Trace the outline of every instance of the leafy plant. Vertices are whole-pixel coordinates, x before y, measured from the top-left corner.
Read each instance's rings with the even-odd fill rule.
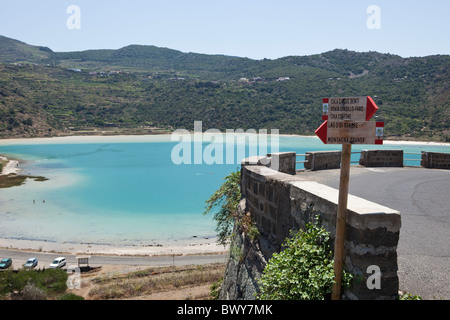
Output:
[[[420,296],[407,293],[402,293],[404,294],[399,294],[399,300],[422,300],[422,298]]]
[[[217,223],[216,230],[218,233],[218,242],[223,245],[227,243],[232,233],[234,225],[236,210],[241,198],[240,177],[240,170],[231,173],[224,178],[225,182],[222,185],[206,202],[206,208],[203,214],[213,213],[213,217]],[[214,211],[217,207],[219,211]]]
[[[249,236],[252,241],[256,240],[260,235],[258,228],[256,224],[252,219],[250,213],[247,213],[239,217],[237,222],[241,229]]]
[[[218,300],[219,298],[221,287],[223,282],[223,278],[220,278],[210,286],[210,293],[213,300]]]
[[[265,268],[260,280],[260,290],[259,299],[270,300],[323,300],[329,298],[334,282],[334,272],[333,257],[329,242],[329,234],[325,229],[314,224],[307,224],[305,230],[301,230],[297,232],[292,232],[290,237],[285,240],[284,249],[278,253],[274,253]],[[344,270],[342,282],[343,286],[348,286],[352,276]]]

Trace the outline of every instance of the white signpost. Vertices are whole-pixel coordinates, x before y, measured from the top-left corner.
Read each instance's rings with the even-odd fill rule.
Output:
[[[382,144],[383,140],[384,122],[369,121],[378,109],[372,98],[368,97],[359,97],[327,98],[323,99],[323,113],[322,117],[323,123],[315,132],[318,137],[326,144],[342,144],[341,165],[339,193],[334,255],[334,268],[335,280],[332,291],[332,300],[339,300],[341,295],[341,288],[343,265],[346,219],[350,168],[351,148],[351,144]]]
[[[323,111],[322,120],[339,121],[349,120],[356,121],[369,121],[376,112],[378,108],[375,103],[371,97],[365,96],[367,97],[354,97],[332,98],[327,98],[323,99]]]
[[[365,121],[334,121],[326,120],[316,131],[316,135],[326,144],[383,144],[383,134],[384,124],[383,122]]]

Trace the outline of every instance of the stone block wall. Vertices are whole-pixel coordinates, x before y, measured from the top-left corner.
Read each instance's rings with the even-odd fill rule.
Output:
[[[444,153],[428,152],[422,151],[421,162],[421,166],[427,168],[449,169],[450,169],[450,154],[448,153]]]
[[[305,169],[309,169],[314,171],[316,170],[335,169],[340,168],[341,158],[341,151],[319,151],[315,152],[306,152],[305,161],[304,165]]]
[[[294,175],[278,172],[260,164],[265,160],[261,158],[252,165],[244,161],[242,165],[242,189],[243,199],[240,210],[244,213],[249,213],[258,227],[260,234],[257,240],[252,240],[237,227],[231,247],[227,270],[220,297],[224,299],[252,299],[258,291],[258,281],[267,262],[274,252],[278,252],[291,230],[298,230],[314,219],[319,219],[322,225],[330,234],[334,245],[336,218],[338,202],[338,190],[315,182],[303,179],[301,174]],[[401,224],[399,212],[366,200],[349,195],[347,217],[344,268],[355,275],[351,289],[343,291],[343,299],[396,299],[398,294],[397,259],[397,246]],[[369,276],[366,269],[373,264],[381,269],[381,289],[369,289],[366,283]]]
[[[259,165],[267,167],[279,172],[291,174],[295,174],[296,170],[296,152],[282,152],[278,153],[269,154],[266,156],[255,156],[243,159],[241,165],[246,164],[255,165]]]
[[[359,162],[359,164],[368,167],[403,167],[403,150],[362,150]]]

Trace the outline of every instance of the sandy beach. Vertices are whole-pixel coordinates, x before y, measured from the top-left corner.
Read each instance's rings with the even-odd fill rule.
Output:
[[[108,142],[112,143],[141,142],[170,142],[172,138],[172,134],[156,134],[154,135],[105,135],[83,136],[79,135],[75,136],[48,137],[38,138],[22,138],[0,139],[0,146],[5,145],[17,145],[33,143],[34,144],[57,144],[62,143],[66,144],[75,143],[99,143]],[[450,143],[446,142],[423,141],[403,140],[394,140],[384,139],[383,143],[387,145],[418,145],[441,146],[450,146]],[[280,137],[293,137],[319,139],[314,135],[307,136],[305,135],[301,135],[279,134]],[[209,143],[211,139],[207,137],[218,133],[203,132],[201,135],[206,138]],[[178,138],[173,141],[178,142]],[[191,133],[192,137],[195,134]]]
[[[19,167],[19,161],[15,160],[8,160],[6,157],[0,156],[0,160],[7,161],[9,162],[4,166],[0,175],[19,174],[21,171]]]
[[[450,147],[450,143],[444,142],[438,142],[416,141],[412,141],[394,140],[385,140],[382,142],[386,145],[422,145],[435,146],[439,146]]]
[[[107,255],[130,256],[134,255],[139,256],[185,255],[196,255],[220,253],[228,252],[228,248],[216,243],[214,239],[194,239],[191,241],[186,241],[176,245],[172,244],[153,246],[123,246],[94,244],[84,243],[86,244],[60,243],[41,241],[28,240],[8,239],[0,238],[0,248],[21,250],[35,252],[61,253],[72,254],[102,254]]]

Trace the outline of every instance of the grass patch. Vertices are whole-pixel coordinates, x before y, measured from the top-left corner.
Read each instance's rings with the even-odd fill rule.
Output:
[[[27,179],[32,179],[39,182],[46,181],[50,179],[40,176],[35,176],[19,175],[11,174],[9,175],[1,175],[0,178],[0,188],[8,188],[22,185]]]
[[[173,267],[152,268],[123,275],[107,276],[102,276],[91,280],[95,286],[90,290],[89,295],[90,299],[102,300],[131,298],[139,296],[185,288],[193,287],[216,283],[223,277],[225,269],[225,264],[212,264],[210,265]]]

